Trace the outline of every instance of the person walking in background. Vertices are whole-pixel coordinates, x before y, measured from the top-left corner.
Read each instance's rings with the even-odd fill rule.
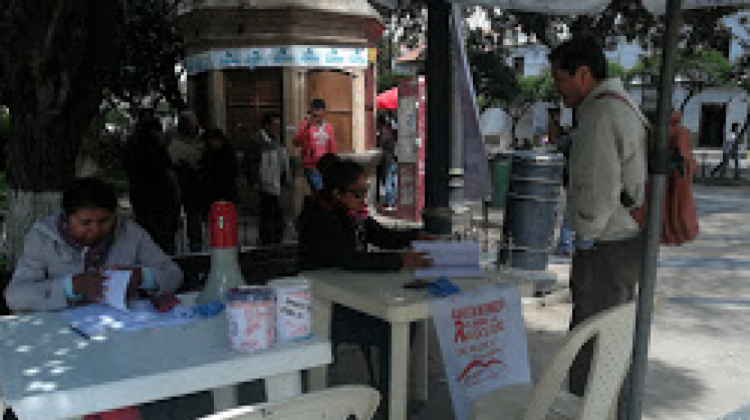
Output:
[[[203,211],[203,217],[207,217],[208,212],[212,204],[217,201],[229,201],[238,204],[239,198],[237,185],[238,165],[235,149],[222,131],[214,128],[206,130],[202,135],[204,142],[204,152],[200,162],[200,177],[203,183],[203,191],[202,195],[205,199]]]
[[[203,244],[203,237],[202,218],[204,199],[201,195],[202,190],[199,172],[200,161],[203,154],[204,144],[201,138],[201,129],[196,116],[192,111],[186,110],[179,113],[177,130],[168,145],[168,152],[178,178],[182,193],[181,198],[181,204],[185,213],[187,236],[189,243],[189,250],[194,251],[201,251]]]
[[[308,115],[298,128],[293,140],[293,144],[301,149],[302,162],[306,179],[312,192],[319,191],[322,187],[322,181],[321,176],[316,166],[319,159],[326,153],[337,153],[337,148],[332,125],[325,120],[325,113],[326,105],[324,99],[313,99],[310,106],[310,110]]]
[[[570,277],[573,311],[570,327],[572,329],[598,313],[633,300],[642,262],[641,228],[630,214],[630,209],[640,206],[644,202],[647,172],[646,158],[647,120],[630,98],[621,81],[616,78],[607,79],[607,61],[599,42],[592,37],[575,37],[554,48],[549,56],[555,90],[559,93],[566,107],[575,109],[578,123],[572,133],[572,146],[570,152],[567,199],[569,222],[577,238]],[[581,351],[571,367],[569,374],[570,392],[583,396],[588,379],[594,344],[589,342]],[[621,391],[618,406],[618,419],[626,418],[629,387],[626,382]]]
[[[288,156],[281,137],[281,116],[277,114],[265,114],[261,122],[261,128],[257,134],[251,141],[245,156],[246,161],[243,166],[254,173],[248,173],[248,180],[251,185],[257,185],[259,189],[259,245],[281,244],[285,226],[281,201],[282,187],[292,182]]]
[[[739,123],[734,122],[731,126],[730,132],[728,134],[725,138],[723,143],[722,158],[721,162],[712,170],[711,177],[715,176],[717,172],[719,173],[721,178],[724,178],[730,158],[734,160],[734,178],[739,180],[741,171],[740,166],[740,144],[735,145],[735,143],[739,141]]]
[[[384,191],[384,204],[388,209],[395,205],[395,185],[394,179],[397,172],[396,165],[396,151],[397,133],[393,128],[386,114],[382,113],[377,116],[377,144],[381,151],[381,158],[377,167],[376,180],[376,195],[379,199],[381,195],[381,187]]]
[[[175,238],[179,223],[179,199],[181,191],[171,162],[163,144],[163,133],[160,121],[153,119],[147,119],[139,122],[134,133],[127,141],[124,153],[124,168],[129,182],[129,195],[135,219],[151,236],[161,249],[170,254],[175,253]]]

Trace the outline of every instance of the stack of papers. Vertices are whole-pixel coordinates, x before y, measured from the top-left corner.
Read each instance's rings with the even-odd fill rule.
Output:
[[[417,241],[412,243],[414,250],[418,252],[426,252],[433,261],[434,265],[432,267],[415,270],[415,278],[420,279],[429,279],[443,277],[450,279],[457,278],[484,278],[485,274],[480,265],[481,248],[479,243],[475,242],[463,242],[429,241],[421,242]]]

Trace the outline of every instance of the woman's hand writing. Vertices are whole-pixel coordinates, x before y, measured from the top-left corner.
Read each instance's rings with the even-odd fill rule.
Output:
[[[402,267],[405,269],[411,269],[431,267],[433,264],[433,260],[427,256],[427,252],[417,252],[409,250],[402,254]]]
[[[73,290],[74,293],[80,296],[87,302],[101,302],[104,298],[104,293],[106,292],[107,288],[104,282],[107,278],[102,275],[101,271],[90,271],[73,276],[72,280]]]

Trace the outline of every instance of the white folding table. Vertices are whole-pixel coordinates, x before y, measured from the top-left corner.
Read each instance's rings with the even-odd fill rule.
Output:
[[[313,285],[313,329],[318,337],[330,337],[331,308],[334,303],[348,307],[386,321],[391,325],[391,351],[389,410],[389,420],[405,420],[407,416],[409,336],[409,324],[416,321],[418,327],[413,350],[413,390],[415,399],[427,401],[427,321],[431,318],[430,303],[436,299],[430,297],[426,290],[411,290],[402,288],[404,284],[413,280],[412,273],[407,271],[384,273],[358,273],[334,270],[322,270],[302,273],[301,276],[311,280]],[[326,368],[312,370],[310,381],[312,389],[320,389],[326,386],[327,378]],[[489,283],[488,279],[459,279],[452,282],[462,288],[467,288]]]
[[[208,320],[200,320],[184,326],[125,332],[111,332],[100,339],[86,339],[72,332],[61,313],[39,313],[0,318],[0,344],[2,396],[6,405],[12,408],[20,420],[51,420],[73,418],[126,406],[131,406],[206,390],[214,390],[215,410],[220,411],[237,405],[235,384],[264,378],[268,400],[275,400],[301,394],[301,371],[331,363],[330,343],[325,339],[312,339],[278,346],[273,349],[253,354],[234,351],[230,348],[225,318],[223,314]]]

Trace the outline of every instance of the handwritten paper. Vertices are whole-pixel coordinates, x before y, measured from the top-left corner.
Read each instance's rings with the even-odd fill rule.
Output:
[[[127,295],[128,285],[130,281],[132,272],[128,270],[109,270],[104,272],[106,289],[104,296],[104,303],[114,308],[124,311],[128,311],[127,302]]]

